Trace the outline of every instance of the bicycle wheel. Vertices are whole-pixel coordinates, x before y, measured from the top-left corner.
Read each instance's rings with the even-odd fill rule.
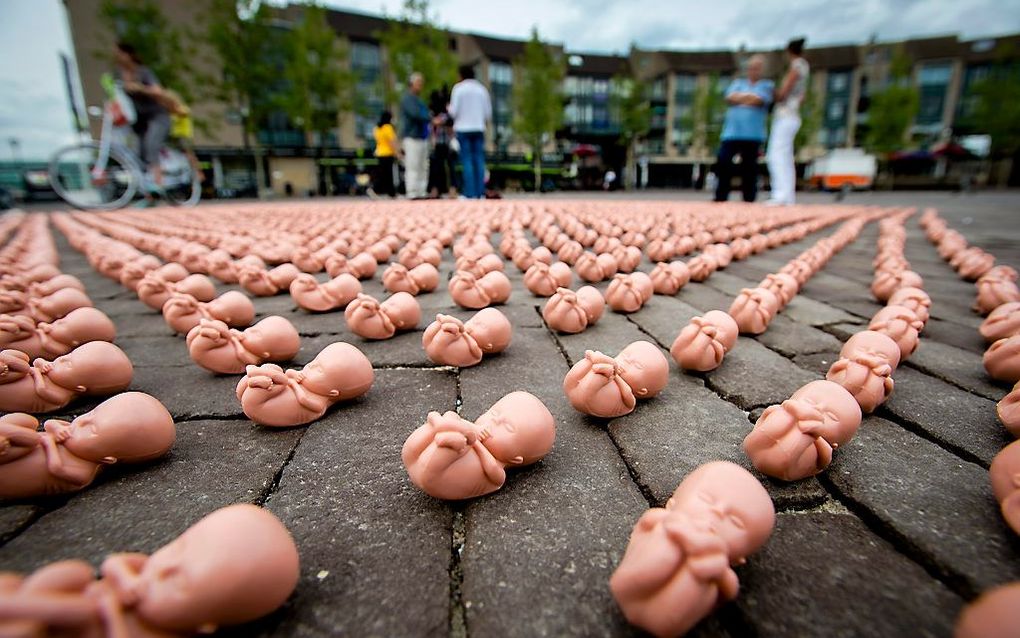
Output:
[[[103,166],[98,165],[101,153],[99,143],[87,142],[58,150],[51,159],[49,166],[49,176],[51,187],[67,203],[79,209],[96,209],[107,210],[120,208],[132,201],[139,187],[140,177],[133,162],[118,148],[110,148]]]
[[[161,158],[161,163],[163,170],[163,186],[166,200],[172,205],[185,206],[195,206],[201,198],[201,183],[198,175],[191,167],[186,156],[182,153],[174,149],[166,149]]]

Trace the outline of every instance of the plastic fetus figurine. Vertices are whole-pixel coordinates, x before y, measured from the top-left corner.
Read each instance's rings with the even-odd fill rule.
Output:
[[[404,292],[414,295],[433,291],[437,288],[439,281],[439,273],[436,267],[426,262],[409,269],[402,264],[394,262],[389,265],[382,275],[382,284],[389,293]]]
[[[703,282],[714,272],[718,269],[718,262],[714,254],[705,252],[692,258],[686,264],[690,273],[690,280],[696,282]]]
[[[1011,383],[1015,383],[1020,380],[1020,334],[995,341],[985,352],[983,356],[983,363],[988,375],[994,379]]]
[[[670,350],[671,355],[681,368],[703,372],[713,370],[720,365],[725,355],[736,343],[739,331],[738,325],[729,314],[718,310],[713,310],[691,320],[679,334],[673,343]]]
[[[39,358],[30,364],[29,356],[17,350],[0,350],[0,411],[38,413],[50,412],[65,406],[80,395],[107,395],[126,390],[133,376],[133,368],[131,362],[122,350],[114,344],[102,341],[94,341],[82,345],[66,354],[49,361]]]
[[[492,271],[479,278],[465,271],[456,271],[448,284],[448,290],[454,302],[463,308],[472,309],[480,309],[493,304],[500,304],[506,302],[509,298],[511,290],[511,283],[505,274],[501,271]]]
[[[274,315],[265,318],[243,331],[230,328],[224,322],[213,319],[203,319],[187,333],[186,342],[190,357],[199,366],[211,372],[222,374],[238,374],[244,372],[247,366],[257,365],[267,361],[283,362],[292,359],[300,349],[300,338],[292,323],[283,317]]]
[[[642,272],[624,274],[615,274],[606,291],[605,299],[610,308],[617,312],[624,313],[631,313],[641,309],[644,303],[653,293],[654,287],[649,277]]]
[[[237,267],[231,254],[222,248],[216,248],[206,255],[206,268],[209,274],[226,284],[237,283],[238,279],[237,271]]]
[[[502,313],[493,308],[484,308],[466,322],[448,315],[437,314],[435,321],[427,327],[423,334],[422,341],[425,352],[429,359],[438,364],[460,367],[467,367],[479,364],[484,354],[493,354],[503,351],[511,342],[512,330],[510,322]]]
[[[741,333],[757,335],[762,333],[766,330],[780,306],[780,301],[772,292],[765,288],[756,288],[752,289],[744,288],[736,297],[731,305],[728,313],[735,321]]]
[[[682,636],[720,604],[736,598],[740,582],[732,567],[743,563],[769,539],[775,524],[775,510],[771,499],[765,489],[751,473],[736,464],[724,461],[715,461],[700,466],[684,478],[664,508],[651,508],[634,525],[625,554],[609,582],[611,592],[629,622],[659,637]]]
[[[907,359],[917,348],[919,341],[919,332],[923,329],[924,324],[911,309],[902,306],[888,305],[874,315],[868,327],[869,330],[880,332],[892,338],[899,345],[901,352],[901,361]]]
[[[1007,303],[1020,301],[1020,289],[1015,282],[1017,277],[1016,271],[1009,266],[999,266],[990,270],[976,281],[978,293],[972,309],[983,315],[988,314],[999,306]]]
[[[333,403],[357,398],[369,390],[374,380],[372,364],[359,349],[345,342],[335,342],[327,346],[308,364],[300,370],[284,370],[275,364],[250,365],[236,387],[236,393],[245,414],[255,422],[266,426],[286,427],[306,424],[321,418]]]
[[[1011,391],[997,403],[996,409],[998,417],[1010,434],[1017,438],[1020,438],[1020,382],[1017,382]]]
[[[580,412],[598,417],[613,418],[628,414],[634,410],[637,398],[644,399],[654,397],[664,388],[668,379],[668,361],[657,347],[646,341],[637,341],[627,346],[614,358],[597,351],[586,350],[585,357],[574,365],[564,379],[563,389],[572,406]]]
[[[587,282],[593,283],[603,281],[613,276],[618,271],[618,263],[611,253],[604,253],[597,255],[590,251],[585,251],[575,260],[574,268],[580,278]]]
[[[326,270],[330,277],[335,277],[342,273],[348,273],[360,280],[370,278],[375,274],[378,264],[374,257],[366,252],[360,252],[349,259],[343,255],[338,253],[331,254],[326,258],[325,265]]]
[[[27,314],[40,322],[52,322],[64,317],[75,309],[94,306],[90,298],[82,291],[75,288],[62,288],[45,297],[28,297],[26,303],[25,310],[15,314]]]
[[[289,285],[290,294],[296,304],[303,309],[312,312],[326,312],[345,307],[362,291],[362,286],[356,277],[348,273],[342,273],[321,284],[312,274],[300,273]]]
[[[254,305],[249,297],[237,291],[229,291],[208,302],[201,302],[192,296],[185,293],[173,293],[162,306],[162,314],[168,326],[178,334],[187,334],[204,319],[212,319],[221,321],[234,328],[242,328],[251,325],[255,315]]]
[[[923,288],[923,280],[916,272],[909,270],[902,270],[900,271],[880,271],[876,272],[871,289],[873,296],[880,302],[886,302],[897,289],[905,287]]]
[[[785,481],[794,481],[816,475],[830,465],[834,451],[851,440],[862,420],[861,409],[853,395],[839,384],[825,380],[809,382],[781,404],[768,407],[759,418],[752,430],[743,441],[743,449],[758,470],[772,477]]]
[[[399,331],[415,329],[421,320],[421,309],[414,297],[407,292],[397,292],[381,303],[371,296],[359,293],[354,301],[347,306],[345,316],[348,328],[355,334],[367,339],[389,339]]]
[[[1010,302],[999,306],[990,313],[979,328],[980,333],[988,342],[992,342],[1015,335],[1020,333],[1020,302]]]
[[[930,316],[931,298],[923,289],[915,287],[900,287],[887,300],[887,305],[896,305],[908,308],[914,312],[922,323],[926,324]]]
[[[105,313],[92,307],[84,307],[72,311],[62,318],[50,323],[42,322],[37,324],[30,317],[18,316],[0,315],[0,348],[20,350],[33,359],[38,357],[53,358],[66,354],[81,345],[93,341],[114,341],[116,330],[114,324]]]
[[[957,638],[1017,638],[1017,610],[1020,606],[1020,582],[1012,582],[992,589],[983,593],[978,599],[966,606],[958,617],[953,636]]]
[[[238,270],[238,279],[241,286],[248,292],[256,296],[273,296],[288,288],[293,281],[302,272],[293,264],[288,262],[269,270],[255,266],[243,265]]]
[[[138,553],[119,553],[108,556],[100,568],[102,580],[95,580],[92,566],[80,560],[65,560],[48,565],[25,577],[6,573],[3,604],[0,608],[0,633],[21,636],[114,636],[138,638],[176,638],[211,633],[221,626],[245,623],[266,615],[282,605],[293,591],[299,577],[299,561],[295,544],[284,526],[272,513],[250,504],[241,504],[219,509],[190,527],[179,537],[150,556]]]
[[[1015,533],[1020,534],[1020,441],[1015,441],[1001,450],[993,459],[989,470],[993,493],[1001,508],[1001,512],[1005,521]]]
[[[575,292],[565,288],[560,288],[546,303],[542,312],[543,319],[549,327],[560,332],[571,334],[576,334],[595,324],[604,312],[605,301],[601,293],[595,288],[591,286],[583,286]]]
[[[827,380],[838,383],[853,395],[864,413],[870,413],[889,398],[895,385],[891,376],[899,363],[900,355],[899,346],[887,335],[872,331],[864,331],[854,334],[841,348],[840,359],[833,363],[826,376]]]
[[[538,462],[551,450],[555,439],[555,421],[548,409],[536,396],[519,391],[506,395],[472,423],[449,411],[444,414],[429,412],[425,423],[414,431],[405,442],[402,449],[402,458],[412,483],[433,497],[448,500],[459,500],[477,497],[497,491],[505,484],[507,467],[522,467]]]
[[[690,281],[690,272],[685,262],[677,260],[670,262],[658,262],[649,275],[652,281],[655,294],[674,295],[685,285]]]
[[[494,270],[504,270],[505,265],[502,259],[497,255],[490,252],[483,254],[476,254],[460,256],[455,260],[455,269],[469,271],[477,277],[481,277],[485,274]]]
[[[47,296],[65,288],[74,288],[84,292],[85,288],[80,280],[72,275],[62,273],[48,280],[30,283],[27,290],[32,296]]]
[[[43,432],[36,432],[37,420],[24,414],[0,416],[0,443],[7,442],[7,450],[0,453],[0,499],[20,499],[79,491],[92,483],[104,466],[116,463],[143,463],[163,456],[170,450],[176,435],[173,419],[164,406],[154,397],[138,392],[125,392],[106,400],[91,411],[69,422],[53,419],[45,422]]]
[[[758,286],[767,289],[775,295],[780,302],[781,307],[785,307],[796,295],[799,291],[800,285],[798,281],[793,276],[786,273],[774,273],[766,275],[763,281]]]
[[[527,270],[523,277],[524,284],[534,295],[545,297],[553,295],[558,288],[569,288],[572,282],[573,276],[570,266],[562,262],[555,262],[551,265],[540,261],[535,261]]]

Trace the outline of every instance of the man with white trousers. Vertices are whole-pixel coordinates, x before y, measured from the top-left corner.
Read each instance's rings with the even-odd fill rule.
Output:
[[[405,190],[408,199],[418,199],[426,197],[429,162],[429,127],[431,119],[429,109],[420,95],[424,85],[424,79],[421,73],[414,72],[409,76],[408,90],[401,99],[400,110],[402,129],[402,148],[404,153],[405,175]]]
[[[772,196],[765,205],[791,205],[795,203],[796,173],[794,154],[794,138],[801,125],[800,108],[806,93],[810,71],[808,63],[803,57],[804,37],[789,41],[786,51],[790,59],[790,67],[775,94],[775,107],[766,156],[769,172]]]

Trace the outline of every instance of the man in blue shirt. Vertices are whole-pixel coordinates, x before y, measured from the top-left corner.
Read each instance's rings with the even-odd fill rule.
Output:
[[[773,98],[774,82],[761,78],[765,59],[757,54],[748,59],[746,70],[747,77],[734,79],[727,89],[725,97],[729,106],[725,116],[717,164],[718,181],[714,200],[719,202],[726,201],[729,195],[734,157],[740,156],[740,175],[744,202],[754,202],[757,194],[758,162],[759,149],[766,138],[766,119],[768,107]]]

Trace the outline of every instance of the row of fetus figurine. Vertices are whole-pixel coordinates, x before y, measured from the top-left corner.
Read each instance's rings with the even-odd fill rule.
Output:
[[[974,310],[986,317],[979,329],[981,336],[990,344],[983,357],[983,363],[987,373],[994,379],[1014,384],[1012,390],[999,401],[996,408],[999,419],[1012,436],[1020,438],[1020,289],[1017,285],[1018,273],[1014,268],[1004,265],[996,265],[994,256],[977,247],[970,246],[963,235],[949,227],[946,221],[933,209],[928,209],[919,219],[928,239],[937,246],[939,254],[950,263],[964,280],[974,281],[978,290]]]

